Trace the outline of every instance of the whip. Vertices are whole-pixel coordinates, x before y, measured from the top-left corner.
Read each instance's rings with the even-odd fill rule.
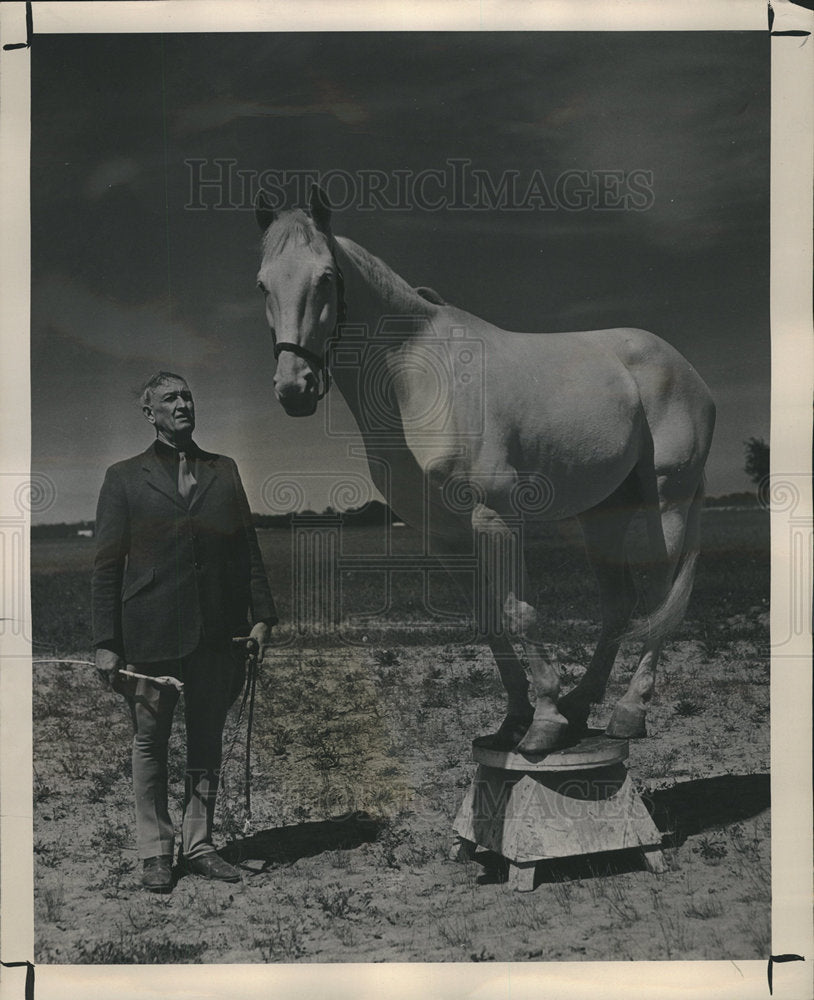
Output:
[[[156,676],[147,675],[127,669],[119,668],[117,673],[137,679],[145,679],[162,686],[170,686],[176,688],[180,693],[183,689],[183,682],[176,678],[168,675]],[[54,657],[50,658],[42,658],[32,659],[32,663],[62,663],[74,665],[83,665],[96,667],[95,662],[90,661]]]

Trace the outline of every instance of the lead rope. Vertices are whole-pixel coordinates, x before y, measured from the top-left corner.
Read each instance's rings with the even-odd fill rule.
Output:
[[[249,655],[247,663],[248,673],[247,684],[251,689],[249,699],[249,712],[247,722],[246,750],[245,761],[245,816],[243,830],[244,836],[250,832],[252,815],[251,806],[251,743],[257,679],[258,673],[258,657],[256,653]]]
[[[258,660],[259,646],[256,640],[250,637],[238,637],[233,639],[234,643],[245,644],[247,656],[247,676],[241,704],[230,743],[221,763],[220,772],[220,785],[224,788],[224,775],[238,738],[243,715],[248,702],[249,708],[247,727],[244,781],[244,793],[245,801],[243,831],[244,835],[248,835],[251,824],[251,764],[250,753],[258,668]]]

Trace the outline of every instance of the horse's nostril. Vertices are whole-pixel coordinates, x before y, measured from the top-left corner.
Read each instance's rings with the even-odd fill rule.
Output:
[[[297,399],[308,393],[311,387],[306,379],[302,382],[290,382],[280,386],[275,380],[275,388],[280,399]]]

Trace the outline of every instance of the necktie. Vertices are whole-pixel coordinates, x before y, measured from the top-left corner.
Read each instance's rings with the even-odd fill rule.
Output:
[[[196,485],[196,481],[186,454],[179,451],[178,476],[177,488],[179,493],[184,500],[189,501]]]

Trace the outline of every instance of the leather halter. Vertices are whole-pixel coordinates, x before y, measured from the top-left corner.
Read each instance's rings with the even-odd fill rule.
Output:
[[[325,356],[328,342],[335,337],[340,326],[345,320],[347,311],[344,290],[344,278],[335,256],[332,251],[332,258],[336,276],[336,289],[337,297],[335,326],[331,335],[326,341],[326,348],[322,358],[315,353],[301,345],[291,342],[278,342],[275,336],[273,346],[276,361],[282,351],[287,351],[305,360],[313,370],[317,378],[322,374],[323,390],[316,395],[319,402],[328,392],[332,383],[331,373]]]

